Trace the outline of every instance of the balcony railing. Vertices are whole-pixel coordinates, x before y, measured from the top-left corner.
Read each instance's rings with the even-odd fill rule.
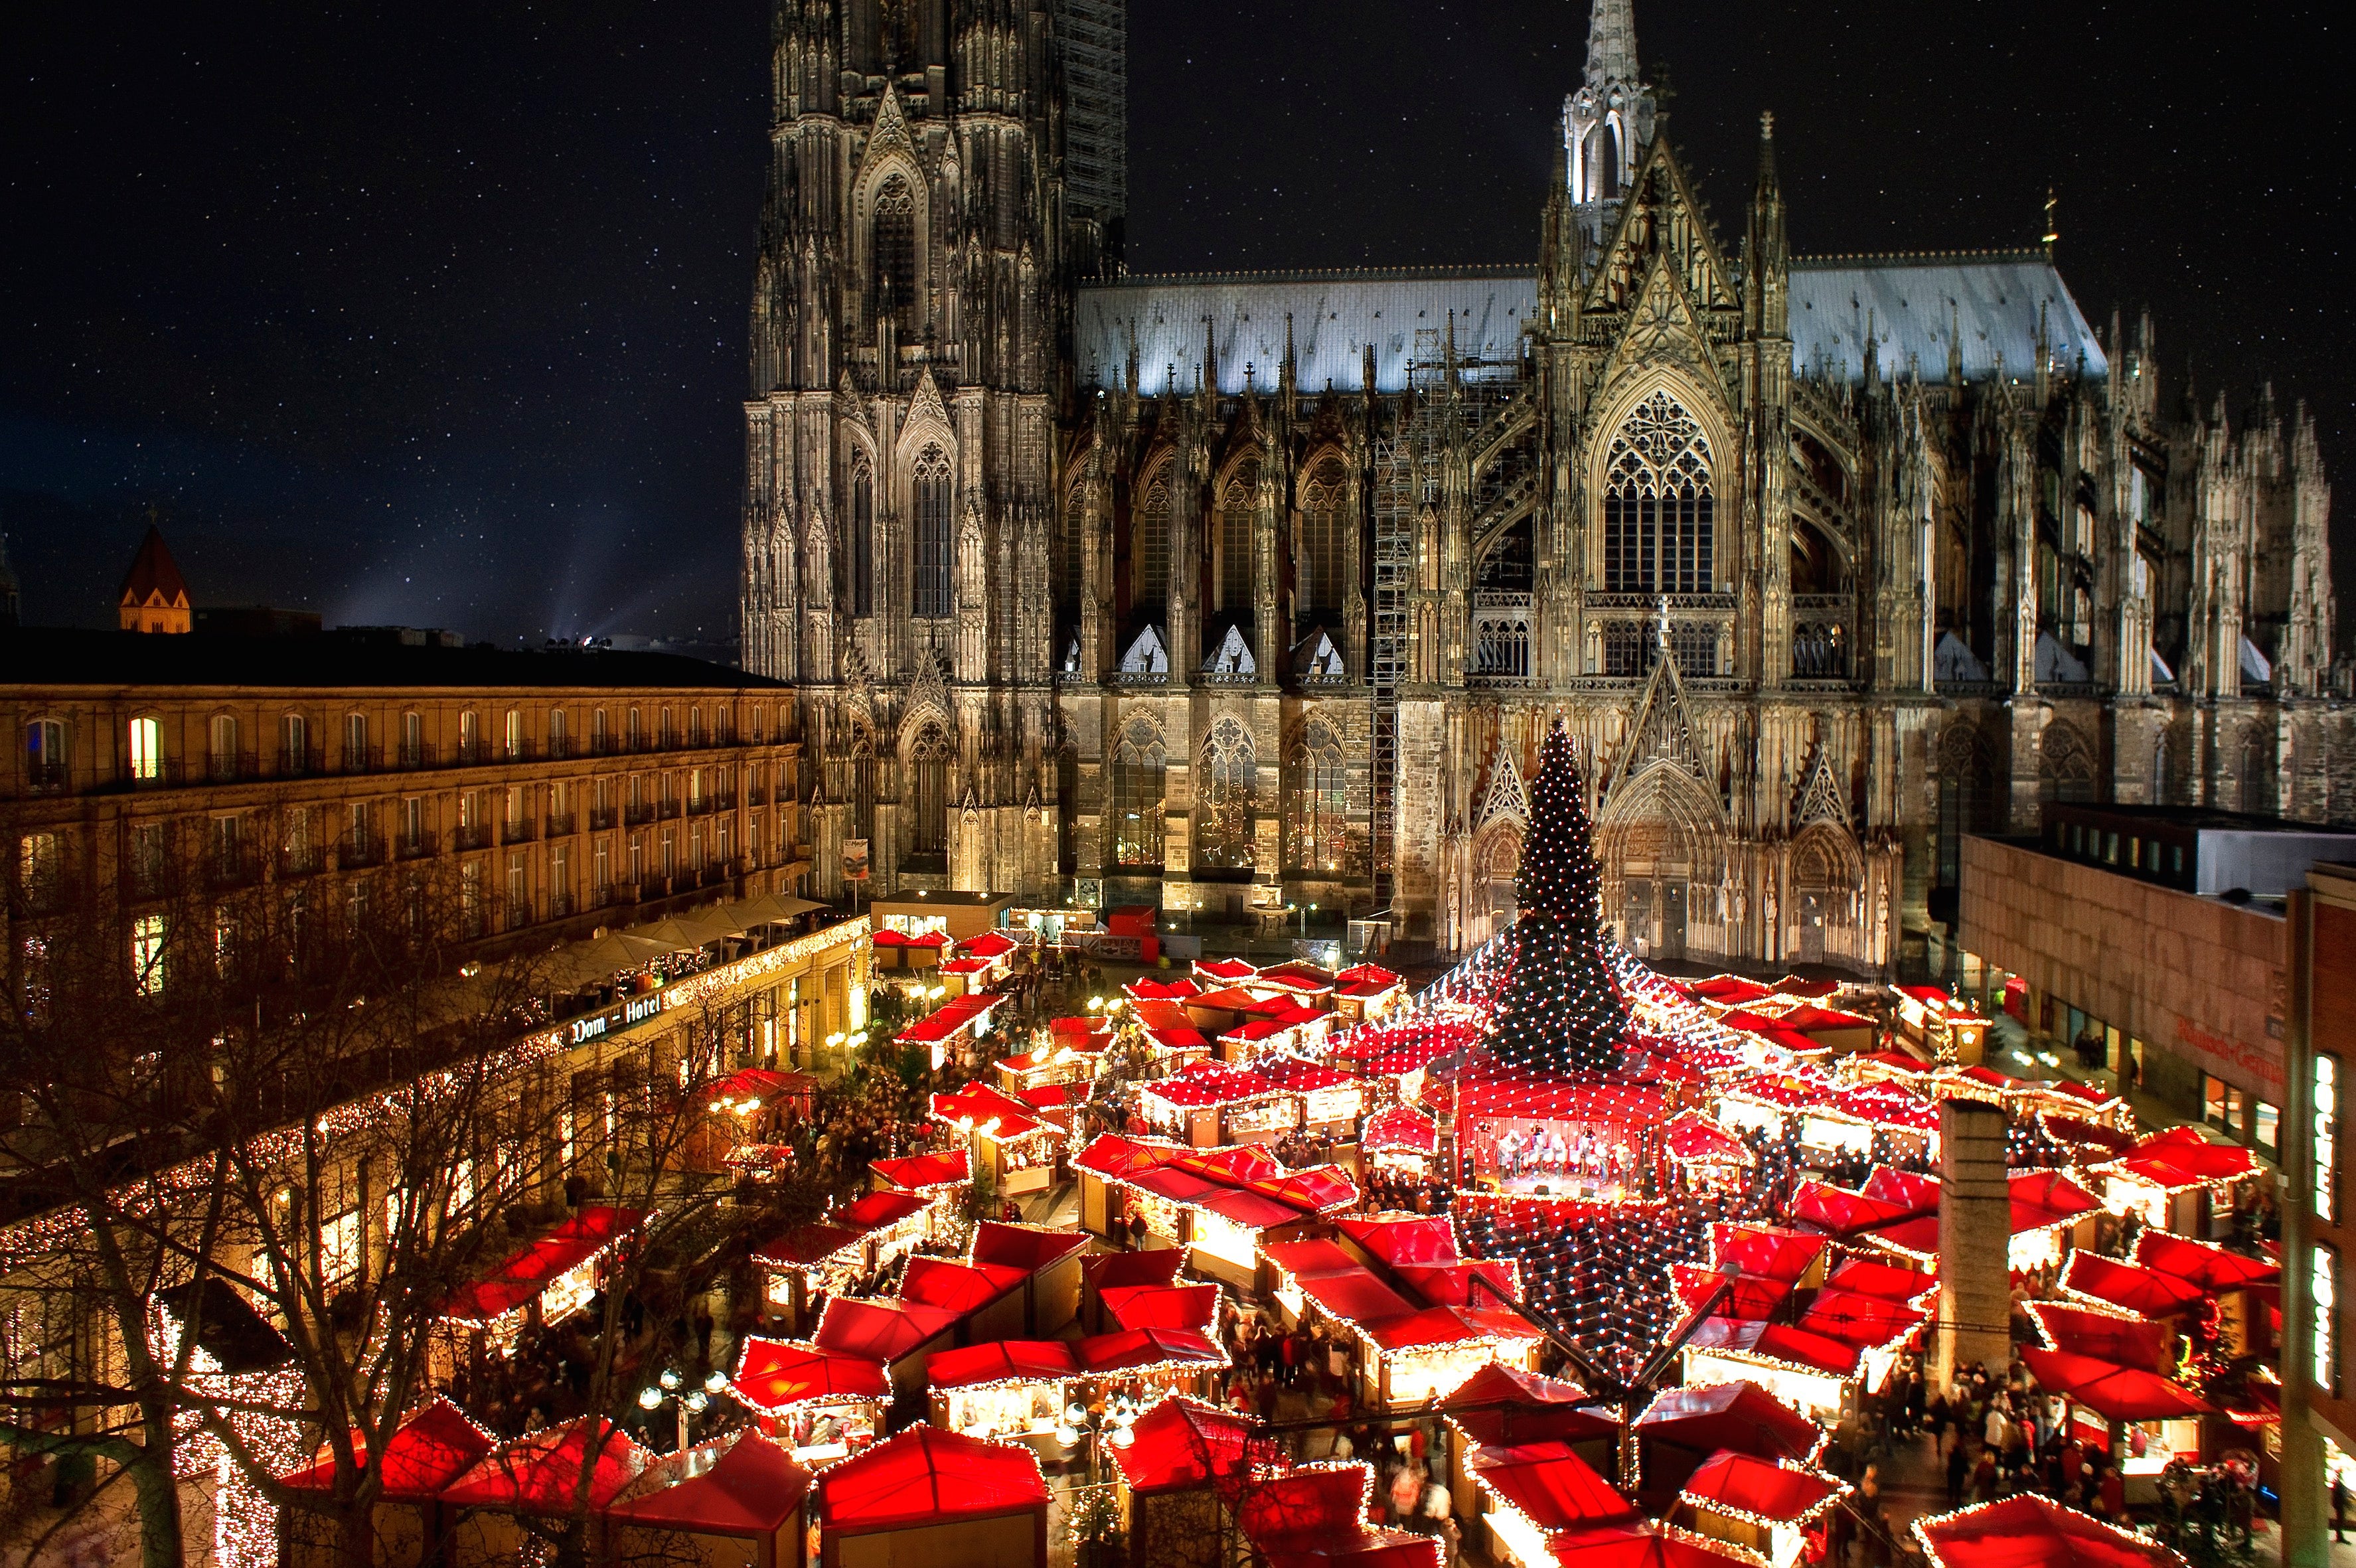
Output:
[[[1465,673],[1469,683],[1490,686],[1526,686],[1534,680],[1532,595],[1490,591],[1475,593],[1472,632],[1472,657]]]
[[[619,813],[616,807],[593,808],[589,814],[590,831],[596,832],[611,830],[618,824]]]
[[[678,819],[681,814],[681,802],[675,799],[657,802],[657,815],[663,820]]]
[[[572,836],[577,830],[577,816],[573,813],[569,812],[562,814],[552,814],[545,818],[545,836],[551,840]]]
[[[439,835],[430,831],[422,831],[414,834],[404,835],[397,840],[396,852],[400,859],[410,860],[428,858],[439,852]]]
[[[714,809],[714,797],[707,795],[691,798],[688,802],[686,808],[687,814],[691,816],[700,816],[710,814]]]
[[[282,746],[277,755],[277,773],[283,777],[299,777],[321,774],[327,770],[324,747],[307,746],[299,747]]]
[[[209,754],[207,760],[207,780],[219,785],[257,779],[261,775],[258,754],[252,752],[217,752]]]
[[[27,766],[27,780],[28,788],[35,792],[48,793],[61,792],[70,785],[70,774],[69,767],[61,762],[28,762]]]
[[[537,836],[532,820],[528,818],[508,820],[501,824],[501,842],[505,844],[514,844],[528,842]]]
[[[624,814],[624,820],[626,825],[634,827],[647,825],[656,819],[656,807],[650,801],[632,805],[626,808]]]
[[[717,791],[707,798],[711,810],[723,813],[734,811],[736,808],[736,798],[734,791]]]
[[[281,851],[278,859],[278,875],[282,879],[315,875],[325,868],[325,853],[323,847],[314,844],[289,846]]]
[[[470,824],[458,827],[454,835],[455,848],[462,852],[481,850],[490,846],[494,836],[492,828],[487,824]]]
[[[261,857],[248,845],[240,843],[235,845],[215,845],[208,852],[204,865],[207,885],[213,889],[241,887],[259,880]]]
[[[404,741],[400,745],[396,758],[397,766],[403,770],[417,770],[439,767],[437,747],[423,740],[414,742]]]
[[[373,835],[362,836],[347,835],[337,843],[337,861],[339,867],[348,869],[382,865],[386,857],[389,841]]]
[[[341,751],[340,770],[346,774],[365,774],[381,771],[384,766],[384,750],[380,746],[354,746],[348,744]]]

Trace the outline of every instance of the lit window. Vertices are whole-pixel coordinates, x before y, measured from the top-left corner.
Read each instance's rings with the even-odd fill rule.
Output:
[[[2255,1119],[2254,1134],[2256,1143],[2270,1153],[2279,1154],[2279,1133],[2280,1111],[2278,1107],[2260,1100],[2255,1105]]]
[[[155,717],[143,717],[131,720],[129,726],[129,754],[131,775],[134,780],[153,781],[161,777],[161,751],[160,725]]]
[[[2314,1061],[2313,1079],[2314,1190],[2312,1207],[2317,1219],[2335,1224],[2337,1220],[2336,1187],[2337,1165],[2336,1134],[2338,1109],[2337,1057],[2319,1055]]]
[[[2338,1260],[2336,1249],[2319,1244],[2312,1250],[2311,1291],[2313,1308],[2313,1380],[2318,1391],[2336,1398],[2338,1391],[2338,1349],[2336,1339]]]
[[[162,915],[149,914],[135,918],[132,925],[131,958],[134,989],[138,995],[152,996],[162,993],[165,983],[165,924]]]

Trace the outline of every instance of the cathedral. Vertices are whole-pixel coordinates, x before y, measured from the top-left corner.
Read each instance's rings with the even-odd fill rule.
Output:
[[[1569,85],[1529,267],[1141,275],[1124,268],[1126,0],[775,0],[772,153],[752,308],[742,605],[745,667],[800,686],[819,887],[840,895],[844,845],[865,842],[876,889],[990,889],[1044,906],[1152,905],[1226,918],[1307,905],[1387,921],[1394,941],[1444,955],[1510,922],[1536,747],[1558,717],[1576,737],[1595,822],[1607,922],[1641,955],[1705,963],[1826,962],[1876,975],[1920,966],[1951,919],[1960,834],[2034,830],[2046,800],[2197,805],[2322,821],[2356,819],[2356,737],[2334,664],[2327,482],[2305,409],[2164,402],[2151,321],[2089,323],[2041,242],[1961,253],[1794,255],[1769,115],[1739,233],[1713,225],[1655,116],[1627,0],[1594,0],[1583,80]]]

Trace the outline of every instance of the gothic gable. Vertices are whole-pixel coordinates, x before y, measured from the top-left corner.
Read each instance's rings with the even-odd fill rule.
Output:
[[[1591,276],[1583,307],[1590,312],[1608,312],[1630,306],[1656,255],[1668,263],[1687,296],[1706,310],[1738,309],[1739,297],[1697,199],[1665,136],[1655,136],[1647,151],[1612,236]]]
[[[1616,385],[1623,376],[1667,362],[1682,367],[1700,385],[1724,390],[1724,380],[1686,288],[1665,256],[1655,258],[1627,317],[1601,383],[1606,390]]]
[[[1820,746],[1796,795],[1793,819],[1795,825],[1803,826],[1820,822],[1847,829],[1849,820],[1846,789],[1833,766],[1828,750]]]
[[[1526,793],[1510,746],[1500,745],[1489,788],[1478,817],[1478,824],[1483,827],[1502,818],[1523,822],[1529,819]]]
[[[1670,762],[1699,779],[1704,772],[1675,657],[1666,645],[1665,626],[1654,669],[1630,720],[1618,766],[1613,769],[1615,788],[1656,762]]]

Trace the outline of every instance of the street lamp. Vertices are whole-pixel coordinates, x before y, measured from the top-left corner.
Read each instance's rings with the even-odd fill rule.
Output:
[[[677,1416],[677,1452],[684,1453],[690,1445],[691,1420],[707,1410],[711,1398],[725,1390],[726,1379],[717,1369],[708,1373],[701,1386],[680,1392],[683,1380],[678,1370],[667,1367],[660,1371],[656,1383],[643,1388],[637,1396],[639,1408],[652,1415],[667,1400],[675,1402]]]
[[[1063,1411],[1063,1422],[1055,1431],[1056,1439],[1067,1448],[1086,1436],[1088,1441],[1090,1483],[1102,1483],[1102,1444],[1108,1441],[1114,1447],[1126,1449],[1135,1442],[1132,1428],[1138,1415],[1138,1409],[1126,1393],[1117,1395],[1107,1409],[1092,1410],[1076,1398]]]

